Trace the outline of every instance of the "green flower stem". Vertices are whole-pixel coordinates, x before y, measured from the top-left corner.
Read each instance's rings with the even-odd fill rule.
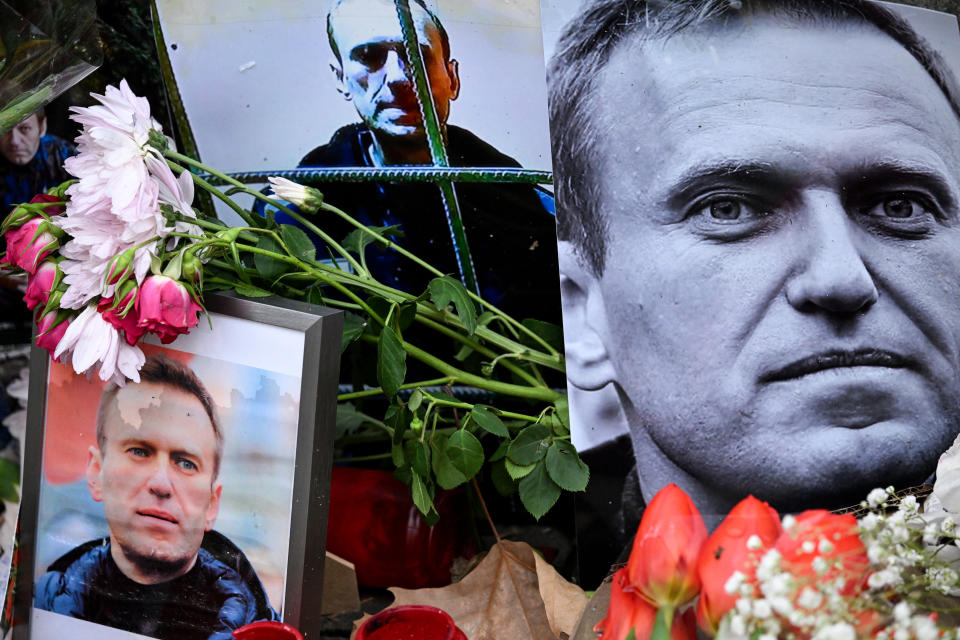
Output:
[[[426,393],[424,394],[431,398],[433,404],[469,410],[473,410],[475,406],[474,404],[457,401],[452,401]],[[540,421],[540,416],[532,416],[508,411],[504,411],[498,409],[497,414],[506,418],[522,420],[529,422],[535,423]]]
[[[335,214],[362,231],[376,238],[389,248],[394,250],[436,276],[441,277],[446,275],[414,254],[380,234],[365,226],[337,207],[324,202],[319,208]],[[554,356],[559,355],[557,351],[536,333],[512,317],[488,302],[472,291],[467,288],[467,293],[469,297],[500,317],[506,322],[533,339],[545,348],[546,352]]]
[[[498,354],[485,346],[463,334],[444,325],[422,316],[418,313],[415,319],[420,323],[438,332],[448,336],[461,343],[473,349],[479,353],[495,360],[503,357],[508,354]],[[504,363],[504,367],[533,386],[541,386],[546,387],[546,385],[540,383],[530,374],[512,363]]]
[[[549,389],[520,385],[492,380],[462,371],[401,338],[401,343],[407,354],[453,379],[455,383],[460,383],[497,393],[552,403],[565,395]],[[359,338],[365,341],[375,343],[379,341],[377,337],[365,334]]]
[[[361,462],[378,460],[387,459],[392,457],[392,453],[388,452],[389,453],[378,454],[374,454],[363,456],[346,457],[333,459],[333,463],[340,463]]]
[[[222,231],[229,228],[231,228],[226,225],[199,218],[192,218],[181,215],[179,219],[185,222],[195,224],[199,227],[213,231]],[[255,242],[256,239],[254,235],[246,231],[241,231],[237,238],[250,242]]]
[[[251,189],[242,183],[212,168],[189,157],[168,149],[164,154],[167,158],[171,158],[210,174],[237,188],[241,191],[266,202],[280,209],[302,224],[309,230],[324,240],[327,244],[333,248],[359,273],[366,273],[362,266],[338,243],[318,227],[301,215],[293,211],[287,207],[255,190]],[[258,226],[248,218],[249,213],[245,212],[242,216],[252,228]],[[199,183],[210,185],[193,173],[192,178]],[[219,193],[218,197],[227,198],[223,193],[211,186],[209,187]],[[236,202],[232,204],[237,208]]]
[[[404,384],[397,388],[401,390],[427,386],[449,385],[453,383],[452,377],[443,377],[434,379]],[[382,388],[378,387],[376,388],[355,392],[351,392],[338,395],[338,402],[379,395],[383,394]]]
[[[206,191],[221,200],[243,219],[246,224],[250,227],[256,228],[257,226],[250,213],[245,210],[241,207],[231,198],[198,176],[191,174],[194,182]],[[172,162],[168,161],[168,164],[173,170],[181,172],[186,171],[185,168]]]

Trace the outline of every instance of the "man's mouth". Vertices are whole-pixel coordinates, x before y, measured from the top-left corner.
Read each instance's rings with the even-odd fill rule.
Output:
[[[137,510],[137,515],[143,516],[148,518],[152,518],[157,520],[164,521],[174,524],[178,524],[178,520],[166,511],[153,509]]]
[[[780,368],[766,372],[760,378],[760,383],[766,383],[782,381],[799,378],[811,374],[831,369],[851,367],[909,368],[913,363],[907,358],[899,354],[881,349],[860,349],[850,351],[846,350],[831,350],[802,358]]]

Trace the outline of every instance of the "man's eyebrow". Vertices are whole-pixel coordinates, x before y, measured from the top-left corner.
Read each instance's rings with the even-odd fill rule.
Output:
[[[866,163],[850,174],[845,183],[847,187],[866,188],[896,187],[900,185],[902,191],[914,187],[920,187],[930,191],[943,207],[951,211],[957,208],[957,197],[954,185],[939,171],[924,165],[918,165],[895,160],[885,160],[885,161]]]
[[[768,188],[785,188],[788,181],[787,177],[776,170],[769,163],[734,161],[709,162],[695,165],[683,172],[667,189],[668,196],[667,203],[672,207],[681,206],[691,197],[704,188],[724,182],[735,184],[756,183]]]

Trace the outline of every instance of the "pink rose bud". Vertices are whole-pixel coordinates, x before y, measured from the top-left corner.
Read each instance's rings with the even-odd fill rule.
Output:
[[[57,239],[50,231],[51,225],[42,218],[33,218],[18,229],[10,229],[4,234],[7,244],[7,251],[0,263],[18,267],[32,274],[36,271],[38,264],[59,246]]]
[[[138,325],[140,318],[135,306],[138,290],[137,286],[130,280],[119,288],[117,294],[113,297],[100,299],[97,309],[105,320],[117,329],[124,331],[125,339],[130,346],[135,346],[141,337],[146,333],[146,329]]]
[[[38,320],[38,327],[36,343],[38,347],[46,349],[52,357],[58,344],[63,337],[70,323],[70,318],[61,318],[61,323],[56,323],[61,314],[55,313],[48,313]]]
[[[178,335],[186,333],[199,322],[198,313],[203,310],[192,298],[190,293],[182,283],[165,276],[149,276],[142,284],[135,304],[139,317],[138,326],[159,336],[163,344],[170,344]]]
[[[133,273],[134,249],[131,248],[115,256],[111,260],[108,265],[105,280],[105,285],[116,285],[121,284],[129,278]]]
[[[44,194],[39,194],[34,196],[30,203],[17,205],[4,221],[0,230],[5,233],[12,228],[18,228],[33,218],[42,217],[38,215],[38,208],[29,205],[40,204],[51,202],[61,202],[60,198]],[[62,213],[65,209],[61,203],[59,206],[55,206],[39,207],[48,215],[54,215]]]
[[[35,274],[29,278],[24,297],[27,307],[31,310],[35,309],[38,305],[46,305],[50,297],[51,292],[59,270],[57,264],[52,261],[48,260],[41,263]]]

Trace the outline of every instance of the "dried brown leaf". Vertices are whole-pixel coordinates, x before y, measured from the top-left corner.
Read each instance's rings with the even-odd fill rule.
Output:
[[[504,540],[494,546],[476,568],[459,582],[444,587],[412,590],[391,588],[396,598],[392,606],[423,604],[438,607],[450,614],[459,628],[472,640],[557,640],[561,632],[569,636],[586,600],[579,588],[566,582],[525,543]],[[560,612],[565,607],[580,607],[575,612]]]

